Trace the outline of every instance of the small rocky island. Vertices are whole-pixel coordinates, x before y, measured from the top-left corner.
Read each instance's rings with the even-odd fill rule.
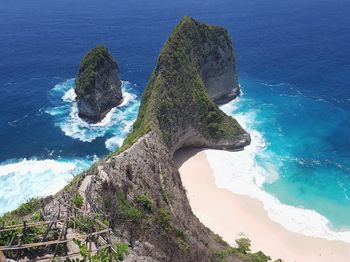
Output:
[[[74,244],[70,240],[70,232],[77,238],[83,239],[91,245],[98,240],[96,234],[101,237],[107,232],[112,235],[107,242],[118,252],[123,252],[121,258],[114,260],[137,261],[266,261],[268,260],[251,260],[246,251],[231,247],[217,235],[204,226],[192,212],[179,172],[173,160],[173,155],[176,150],[186,146],[236,150],[242,149],[250,143],[250,136],[234,119],[220,110],[215,102],[231,99],[239,92],[235,70],[232,45],[228,33],[224,28],[202,24],[189,17],[184,17],[175,28],[160,52],[157,63],[143,94],[138,116],[131,132],[120,149],[97,162],[88,170],[78,175],[59,193],[52,197],[26,203],[24,211],[20,208],[2,217],[6,224],[15,224],[25,217],[31,217],[42,209],[46,217],[52,217],[64,209],[74,223],[66,223],[68,229],[57,228],[68,244],[58,252],[56,247],[55,255],[64,256],[74,251]],[[76,90],[82,115],[97,120],[112,106],[116,105],[121,98],[120,83],[116,64],[104,47],[97,47],[87,54],[82,63]],[[8,243],[12,238],[4,239],[4,243]],[[92,235],[92,230],[101,230]],[[73,214],[79,214],[78,218]]]
[[[75,92],[77,96],[78,111],[80,117],[90,122],[100,122],[106,114],[114,107],[118,106],[122,101],[121,83],[118,64],[109,52],[107,48],[102,45],[98,45],[87,53],[81,62],[77,79],[76,84]]]

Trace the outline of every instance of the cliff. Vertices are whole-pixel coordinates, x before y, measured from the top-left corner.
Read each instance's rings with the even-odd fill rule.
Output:
[[[122,99],[121,82],[119,74],[119,68],[116,62],[109,52],[107,48],[99,44],[98,46],[90,50],[85,56],[81,62],[77,79],[75,91],[77,98],[79,116],[91,122],[98,122],[114,107],[121,103]]]
[[[189,17],[184,17],[176,27],[161,51],[155,68],[143,94],[138,117],[131,132],[120,149],[97,163],[87,171],[79,175],[47,205],[53,213],[57,212],[57,202],[63,199],[72,199],[79,191],[86,208],[106,221],[118,238],[113,240],[128,242],[131,250],[124,261],[241,261],[235,250],[202,224],[193,214],[184,190],[179,173],[173,161],[173,153],[182,147],[189,146],[239,150],[250,143],[250,137],[232,117],[228,116],[219,109],[213,100],[225,94],[230,94],[232,86],[228,88],[229,92],[223,91],[226,81],[230,82],[225,72],[232,71],[231,46],[226,30],[220,27],[204,25]],[[220,62],[227,56],[231,59],[230,66],[226,66]],[[214,81],[212,76],[221,76]],[[216,85],[220,90],[215,90]]]
[[[222,89],[218,92],[214,91],[212,78],[208,78],[209,73],[204,74],[207,78],[203,78],[203,72],[211,71],[215,72],[222,60],[222,56],[217,54],[222,48],[226,49],[229,41],[227,31],[221,27],[204,25],[189,17],[184,17],[176,27],[162,49],[155,68],[143,95],[138,117],[134,125],[132,133],[127,137],[122,148],[126,148],[140,137],[152,130],[156,132],[172,154],[179,148],[187,146],[234,150],[241,149],[250,143],[250,137],[240,126],[236,120],[222,112],[210,97],[210,92],[214,100],[218,93],[222,94]],[[226,78],[221,78],[225,83],[220,82],[218,77],[217,86],[221,88],[226,82]],[[222,66],[222,72],[227,72],[228,68]]]
[[[239,93],[240,91],[237,79],[235,59],[233,45],[228,32],[225,28],[217,26],[212,26],[201,23],[187,16],[178,27],[178,31],[173,33],[174,41],[179,41],[183,43],[188,52],[192,54],[196,57],[200,72],[201,77],[205,87],[207,88],[209,95],[217,104],[223,104],[228,102],[235,98]],[[196,43],[187,43],[186,38],[196,39]]]

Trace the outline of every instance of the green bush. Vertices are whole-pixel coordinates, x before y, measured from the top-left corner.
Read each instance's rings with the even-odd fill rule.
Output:
[[[24,216],[29,214],[35,211],[40,208],[41,204],[41,202],[39,198],[33,198],[29,200],[21,205],[20,206],[19,208],[14,211],[18,216]]]
[[[251,242],[248,238],[244,238],[238,239],[236,241],[237,247],[235,248],[230,247],[220,236],[216,235],[216,239],[222,244],[227,247],[221,249],[217,249],[211,250],[212,256],[223,261],[228,261],[229,257],[234,254],[235,255],[243,260],[243,261],[248,262],[266,262],[271,261],[271,257],[267,256],[267,255],[260,251],[259,251],[255,253],[251,253],[251,248],[250,250]],[[282,262],[282,260],[276,260],[276,262]]]
[[[171,230],[173,228],[170,219],[170,214],[168,210],[164,208],[160,208],[159,210],[158,221],[160,225],[161,225],[163,229],[167,230]]]
[[[237,249],[236,247],[237,252],[241,253],[242,254],[246,254],[250,252],[251,251],[250,246],[251,246],[251,242],[250,239],[246,238],[236,239]]]
[[[248,238],[242,238],[236,240],[237,248],[234,249],[234,253],[245,261],[250,262],[266,262],[271,261],[271,257],[268,256],[263,253],[264,252],[259,251],[255,253],[251,253],[251,248],[250,250],[251,242]]]
[[[124,257],[129,253],[129,247],[127,243],[119,243],[114,246],[117,252],[116,258],[120,261],[123,261]]]
[[[218,249],[214,249],[216,250],[212,250],[212,254],[215,258],[219,258],[223,260],[224,260],[234,252],[230,249],[224,249],[220,250]]]
[[[121,212],[124,217],[133,221],[134,222],[140,222],[144,215],[142,211],[136,207],[133,206],[132,203],[129,202],[125,196],[125,195],[120,192],[118,192],[116,196],[117,198],[117,200],[118,206]]]
[[[77,208],[81,208],[83,206],[84,200],[82,196],[81,196],[79,192],[76,192],[73,196],[72,200],[73,206],[75,206]]]
[[[151,199],[148,193],[146,193],[139,195],[136,199],[137,202],[145,211],[152,212],[154,207],[153,201]]]
[[[266,262],[271,261],[271,257],[268,256],[263,253],[264,252],[259,251],[255,253],[248,255],[250,256],[250,260],[248,261],[255,262]]]
[[[37,211],[41,208],[41,199],[37,198],[34,198],[30,199],[26,202],[20,205],[16,210],[6,213],[2,216],[0,218],[0,224],[1,226],[4,222],[5,227],[6,225],[10,225],[21,224],[23,220],[23,218]],[[35,219],[35,215],[34,213],[34,217]]]

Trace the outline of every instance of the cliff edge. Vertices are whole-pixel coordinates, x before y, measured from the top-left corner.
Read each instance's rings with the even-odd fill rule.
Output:
[[[84,57],[80,65],[78,76],[76,82],[75,92],[77,97],[79,116],[91,122],[98,122],[114,107],[115,107],[122,102],[121,80],[120,80],[118,64],[109,52],[107,48],[101,45],[98,45],[87,53]]]

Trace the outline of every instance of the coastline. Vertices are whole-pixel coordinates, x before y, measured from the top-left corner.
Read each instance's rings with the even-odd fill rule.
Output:
[[[179,169],[183,185],[186,190],[191,207],[194,213],[204,225],[208,227],[214,232],[220,235],[231,245],[235,245],[235,239],[243,237],[248,237],[251,241],[251,247],[254,252],[260,250],[274,259],[280,258],[284,261],[306,261],[310,262],[331,261],[343,262],[350,261],[350,244],[336,240],[330,240],[307,236],[289,231],[279,224],[270,219],[261,201],[250,197],[236,194],[226,189],[218,188],[215,183],[215,177],[209,165],[206,155],[205,150],[191,149],[182,149],[176,153],[174,159]]]

